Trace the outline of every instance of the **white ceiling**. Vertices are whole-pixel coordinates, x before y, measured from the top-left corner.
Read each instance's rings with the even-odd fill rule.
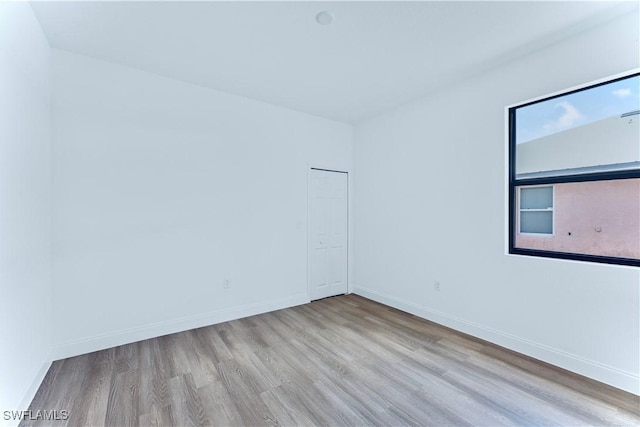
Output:
[[[638,2],[509,2],[361,2],[33,2],[32,7],[52,47],[90,56],[324,117],[353,123],[415,99],[437,88],[547,44],[621,13],[638,13]],[[315,22],[315,14],[328,9],[336,16],[333,24],[324,27]]]

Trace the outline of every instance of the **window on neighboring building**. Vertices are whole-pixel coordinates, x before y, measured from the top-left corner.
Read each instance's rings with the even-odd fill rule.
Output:
[[[636,72],[528,102],[509,108],[509,253],[640,266],[640,73]]]
[[[544,186],[542,187],[519,187],[519,194],[520,225],[519,229],[520,233],[527,233],[549,235],[553,234],[553,186]]]

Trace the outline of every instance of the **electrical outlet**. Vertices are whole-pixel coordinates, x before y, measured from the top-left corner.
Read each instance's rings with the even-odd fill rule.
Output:
[[[433,284],[434,288],[435,291],[440,292],[441,288],[440,286],[440,282],[436,280],[435,280]]]
[[[223,282],[223,288],[225,289],[229,289],[231,287],[231,283],[229,279],[225,279]]]

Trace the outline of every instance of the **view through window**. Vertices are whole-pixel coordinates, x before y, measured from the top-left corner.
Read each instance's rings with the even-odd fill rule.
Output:
[[[640,74],[634,73],[514,107],[509,109],[509,206],[510,210],[509,253],[562,258],[640,266]]]

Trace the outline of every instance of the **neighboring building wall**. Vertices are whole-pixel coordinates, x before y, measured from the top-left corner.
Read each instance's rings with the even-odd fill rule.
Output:
[[[640,161],[640,151],[639,128],[640,116],[635,115],[626,117],[616,116],[604,119],[593,123],[554,134],[517,145],[516,168],[518,174],[522,174],[543,171],[549,171],[633,162]],[[609,141],[604,149],[602,141]]]
[[[555,199],[554,212],[554,236],[543,235],[516,234],[516,247],[534,249],[640,259],[640,178],[623,180],[554,184]]]

